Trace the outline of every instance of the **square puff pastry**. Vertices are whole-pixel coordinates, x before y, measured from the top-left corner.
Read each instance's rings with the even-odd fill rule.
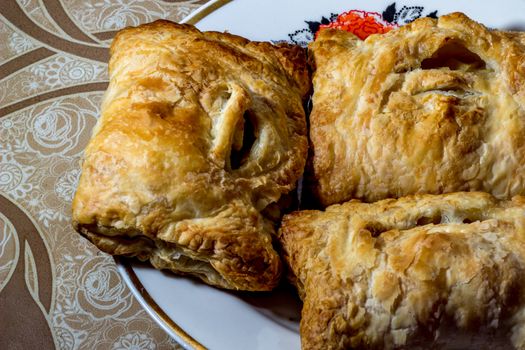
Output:
[[[482,190],[502,199],[525,193],[525,33],[493,31],[457,12],[435,19],[425,17],[384,35],[372,35],[364,41],[345,31],[328,29],[321,31],[309,48],[315,68],[313,79],[314,88],[310,135],[313,149],[312,166],[312,189],[324,206],[358,197],[366,202],[418,193],[439,193]]]
[[[370,204],[353,201],[329,207],[324,211],[299,211],[285,216],[280,231],[285,257],[292,270],[297,287],[304,303],[300,328],[303,349],[394,349],[459,349],[468,348],[525,349],[525,197],[517,196],[510,201],[500,202],[489,194],[477,192],[437,195],[415,195],[396,200],[389,199]]]
[[[105,252],[148,260],[157,268],[198,277],[210,284],[225,288],[244,290],[271,290],[278,282],[281,270],[280,258],[271,245],[275,226],[266,213],[274,213],[280,196],[291,190],[302,173],[307,155],[306,121],[302,102],[310,88],[305,52],[297,47],[250,41],[227,33],[201,32],[192,26],[162,21],[120,31],[111,46],[110,83],[102,104],[102,114],[85,151],[82,173],[73,203],[73,223],[75,228]]]

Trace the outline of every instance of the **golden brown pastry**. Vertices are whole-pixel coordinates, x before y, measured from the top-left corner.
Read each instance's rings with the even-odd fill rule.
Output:
[[[303,349],[463,349],[467,348],[492,349],[525,349],[525,197],[517,196],[510,201],[498,201],[489,194],[478,192],[407,196],[397,200],[389,199],[370,204],[354,201],[328,207],[325,211],[299,211],[285,216],[279,233],[285,255],[304,303],[300,328]]]
[[[423,18],[401,28],[382,35],[373,35],[362,41],[351,33],[333,29],[323,29],[309,49],[315,64],[313,106],[310,135],[313,149],[313,189],[322,204],[327,205],[355,198],[370,202],[381,199],[419,193],[442,193],[460,191],[482,190],[502,199],[525,193],[525,37],[524,33],[491,31],[460,13],[454,13],[438,19]]]
[[[82,173],[73,204],[73,226],[101,249],[111,254],[131,256],[150,261],[154,267],[199,277],[207,283],[225,288],[248,290],[270,290],[278,283],[281,269],[280,258],[272,247],[273,222],[265,214],[274,214],[279,198],[294,187],[303,170],[307,151],[306,124],[302,101],[310,89],[304,51],[297,47],[254,42],[226,33],[202,32],[191,26],[162,21],[157,22],[123,30],[116,37],[111,47],[110,83],[102,105],[102,114],[86,150]]]

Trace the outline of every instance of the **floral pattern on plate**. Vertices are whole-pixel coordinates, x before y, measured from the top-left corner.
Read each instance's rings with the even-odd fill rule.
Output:
[[[376,12],[371,12],[360,10],[351,10],[340,14],[332,13],[328,16],[322,16],[320,20],[315,21],[305,21],[308,27],[300,29],[288,34],[288,38],[291,43],[305,47],[315,39],[318,31],[324,28],[335,28],[345,30],[354,33],[363,40],[371,34],[384,33],[392,29],[409,23],[421,17],[426,17],[437,18],[437,10],[426,12],[423,6],[403,6],[398,10],[398,6],[395,2],[391,4],[380,14]]]

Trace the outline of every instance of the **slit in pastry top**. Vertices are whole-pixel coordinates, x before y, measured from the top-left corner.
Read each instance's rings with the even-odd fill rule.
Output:
[[[502,199],[525,193],[525,33],[490,30],[459,12],[435,18],[423,18],[385,34],[369,36],[364,42],[349,32],[330,29],[322,30],[309,48],[314,68],[313,79],[313,108],[310,118],[312,155],[311,189],[324,206],[355,198],[369,202],[418,193],[444,193],[458,191],[486,191]]]
[[[73,223],[76,229],[103,250],[112,254],[138,257],[151,262],[155,267],[198,277],[208,283],[225,288],[248,290],[270,290],[278,283],[281,269],[280,260],[272,245],[275,222],[264,214],[267,206],[275,206],[281,196],[292,190],[301,174],[306,160],[307,144],[305,115],[302,104],[310,85],[303,49],[294,46],[254,42],[226,33],[202,32],[191,26],[164,21],[158,21],[119,32],[111,46],[110,83],[102,104],[101,116],[85,151],[82,173],[73,203]]]

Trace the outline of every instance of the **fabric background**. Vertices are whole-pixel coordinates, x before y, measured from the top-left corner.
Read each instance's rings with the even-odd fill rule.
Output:
[[[117,29],[163,18],[179,21],[209,0],[0,0],[0,349],[93,349],[144,350],[182,348],[162,331],[140,306],[119,276],[113,258],[101,252],[73,231],[70,222],[70,205],[80,171],[79,162],[99,113],[101,97],[107,86],[108,46]]]

